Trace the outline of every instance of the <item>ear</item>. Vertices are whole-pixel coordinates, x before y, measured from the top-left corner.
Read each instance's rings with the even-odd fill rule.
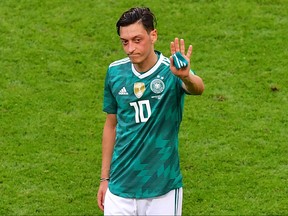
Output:
[[[150,37],[153,44],[157,41],[158,36],[157,31],[155,28],[154,30],[150,32]]]

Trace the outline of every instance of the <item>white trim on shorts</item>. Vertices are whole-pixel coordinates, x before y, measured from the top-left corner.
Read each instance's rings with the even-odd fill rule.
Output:
[[[125,215],[129,216],[134,215],[149,215],[154,216],[158,215],[175,216],[181,216],[182,212],[183,189],[181,188],[175,189],[162,196],[157,197],[153,198],[141,199],[125,198],[114,195],[110,191],[108,187],[105,197],[104,206],[104,215],[106,216],[119,215],[123,216]]]

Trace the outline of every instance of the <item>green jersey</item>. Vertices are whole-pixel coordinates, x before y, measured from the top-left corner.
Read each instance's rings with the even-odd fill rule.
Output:
[[[158,56],[158,61],[149,71],[142,73],[137,72],[130,60],[126,58],[113,62],[108,69],[105,82],[103,111],[110,114],[117,114],[116,138],[110,172],[109,190],[114,194],[122,197],[131,198],[148,198],[160,196],[174,189],[182,187],[182,176],[180,172],[178,149],[178,133],[182,115],[185,91],[182,87],[182,81],[170,71],[170,60],[159,52],[155,51]]]

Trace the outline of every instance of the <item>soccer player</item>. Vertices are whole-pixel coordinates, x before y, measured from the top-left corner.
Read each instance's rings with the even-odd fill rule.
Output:
[[[184,95],[201,95],[204,90],[204,85],[201,78],[193,73],[190,67],[190,57],[192,53],[192,45],[189,46],[186,53],[184,40],[176,38],[170,44],[171,55],[180,52],[188,64],[184,67],[176,69],[173,57],[167,58],[161,52],[154,50],[154,45],[157,40],[156,20],[154,15],[149,8],[132,8],[122,14],[116,25],[118,34],[127,57],[109,64],[105,82],[103,111],[107,113],[103,131],[102,146],[102,165],[100,183],[97,197],[99,209],[104,210],[104,215],[181,215],[182,209],[182,176],[180,172],[178,149],[178,134],[183,112]]]

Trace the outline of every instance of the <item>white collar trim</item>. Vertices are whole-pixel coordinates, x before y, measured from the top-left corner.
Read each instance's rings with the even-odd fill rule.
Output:
[[[135,68],[133,64],[131,64],[132,70],[135,75],[139,78],[142,79],[147,77],[154,73],[158,68],[161,64],[164,58],[164,57],[161,52],[159,58],[157,62],[151,69],[144,73],[139,73]]]

